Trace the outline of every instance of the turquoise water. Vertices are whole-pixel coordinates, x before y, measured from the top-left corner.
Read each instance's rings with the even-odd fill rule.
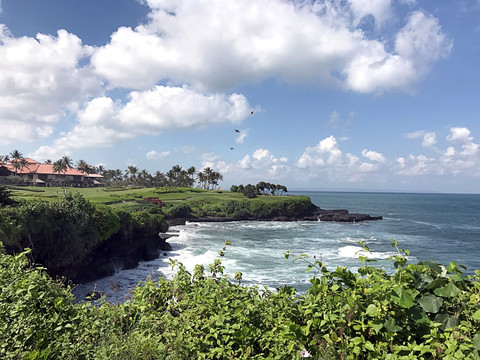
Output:
[[[142,263],[137,269],[119,272],[115,275],[90,284],[81,285],[76,291],[79,296],[96,286],[97,290],[108,293],[110,302],[120,302],[129,297],[129,290],[149,275],[154,278],[171,276],[172,272],[166,263],[169,258],[180,260],[191,271],[197,263],[207,265],[213,262],[226,239],[232,243],[222,260],[227,274],[232,275],[237,271],[243,272],[243,284],[264,286],[273,289],[285,285],[295,286],[301,293],[308,288],[311,275],[305,272],[307,264],[301,261],[294,262],[285,260],[284,253],[289,250],[294,254],[304,253],[321,260],[332,271],[338,266],[359,267],[358,253],[361,249],[357,242],[363,241],[370,247],[371,253],[364,255],[377,260],[376,265],[393,272],[393,265],[385,259],[396,253],[391,246],[391,238],[400,242],[400,247],[410,249],[409,261],[432,260],[445,264],[454,261],[466,266],[469,274],[480,267],[480,195],[356,193],[327,192],[292,192],[293,195],[307,195],[317,205],[325,209],[347,209],[351,212],[357,212],[384,216],[383,220],[351,224],[327,222],[265,222],[188,223],[184,226],[171,227],[170,232],[175,235],[169,240],[174,250],[154,261]]]

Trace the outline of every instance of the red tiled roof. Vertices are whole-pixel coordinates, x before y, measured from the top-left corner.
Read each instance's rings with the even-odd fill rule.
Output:
[[[66,172],[55,173],[53,170],[53,164],[43,164],[36,161],[32,159],[26,159],[29,164],[20,169],[16,170],[11,163],[9,164],[3,164],[0,166],[5,166],[8,170],[14,173],[21,174],[46,174],[67,175],[71,175],[82,176],[92,178],[103,178],[103,176],[98,174],[86,174],[86,173],[73,168],[67,168]]]

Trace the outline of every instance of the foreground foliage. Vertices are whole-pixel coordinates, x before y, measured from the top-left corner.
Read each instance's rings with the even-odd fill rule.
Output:
[[[308,293],[297,297],[293,288],[285,287],[277,291],[241,286],[242,274],[236,273],[233,280],[224,275],[221,261],[217,260],[206,270],[200,265],[191,275],[181,263],[172,262],[178,271],[172,280],[148,281],[135,288],[133,300],[120,305],[111,305],[105,302],[100,305],[75,304],[69,289],[48,277],[43,269],[30,266],[25,253],[14,256],[0,254],[0,357],[7,359],[296,359],[307,357],[316,359],[477,359],[480,346],[480,270],[473,276],[463,275],[461,266],[453,262],[447,267],[431,262],[408,264],[405,250],[398,250],[398,256],[392,258],[397,272],[388,275],[383,269],[370,266],[367,258],[360,258],[365,264],[356,272],[343,267],[329,272],[322,263],[303,254],[293,261],[306,261],[307,270],[315,272]]]

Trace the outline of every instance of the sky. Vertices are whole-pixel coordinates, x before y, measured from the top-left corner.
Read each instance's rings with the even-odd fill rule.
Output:
[[[286,186],[290,190],[315,190],[480,193],[480,0],[223,0],[0,0],[0,155],[17,150],[38,161],[57,160],[65,156],[97,166],[125,171],[130,164],[141,170],[167,172],[173,166],[211,168],[223,175],[222,187],[265,181]]]

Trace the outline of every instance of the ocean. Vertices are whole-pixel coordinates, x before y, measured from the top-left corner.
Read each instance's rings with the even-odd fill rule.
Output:
[[[355,269],[361,266],[358,256],[362,255],[377,260],[371,265],[384,267],[389,272],[394,272],[393,263],[386,260],[397,252],[391,245],[392,238],[399,242],[399,247],[410,250],[409,261],[431,260],[446,265],[452,260],[465,266],[467,275],[480,268],[480,195],[456,194],[359,193],[351,192],[290,192],[291,195],[308,195],[313,203],[324,209],[348,209],[352,214],[356,212],[383,216],[383,220],[354,223],[344,223],[303,221],[295,222],[247,221],[220,223],[188,223],[182,226],[171,227],[169,233],[173,235],[168,241],[172,246],[173,250],[153,261],[143,262],[135,269],[118,271],[115,275],[77,286],[73,292],[81,300],[87,292],[94,290],[106,293],[108,302],[120,303],[131,298],[131,290],[149,276],[154,280],[160,277],[170,277],[174,274],[168,263],[169,259],[180,260],[191,272],[196,264],[203,264],[207,270],[224,245],[226,239],[233,244],[228,246],[222,261],[226,273],[232,277],[239,270],[243,275],[242,284],[266,287],[272,290],[285,285],[293,286],[301,293],[307,290],[313,273],[306,273],[307,264],[304,260],[292,261],[293,256],[287,261],[284,255],[288,250],[292,255],[306,254],[323,262],[330,271],[340,265]],[[361,253],[360,240],[370,248],[371,253]]]

